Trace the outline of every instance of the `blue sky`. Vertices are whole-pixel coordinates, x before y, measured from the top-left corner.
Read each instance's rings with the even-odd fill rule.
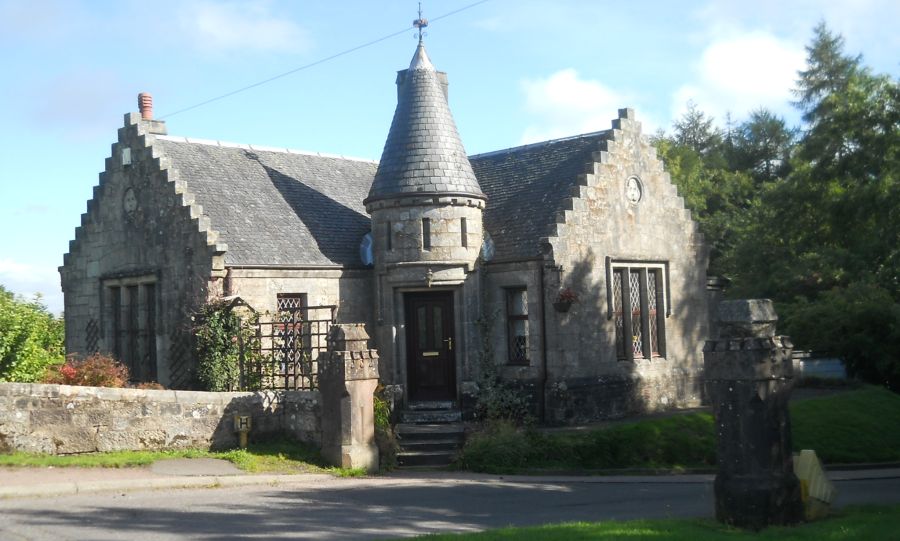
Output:
[[[416,2],[346,0],[342,2],[174,0],[130,1],[0,0],[0,269],[0,284],[27,297],[39,291],[54,313],[63,310],[57,271],[126,113],[137,110],[136,95],[143,90],[153,94],[155,116],[165,118],[170,134],[379,159],[395,105],[394,72],[405,68],[414,51]],[[690,98],[720,122],[728,112],[739,122],[756,106],[768,106],[794,124],[800,123],[790,93],[814,25],[821,20],[845,36],[848,52],[864,54],[864,61],[876,71],[898,76],[900,3],[893,0],[686,0],[679,1],[491,0],[432,23],[425,38],[432,62],[450,77],[450,104],[468,153],[474,154],[546,139],[608,128],[617,108],[634,107],[647,132],[669,127]],[[403,34],[217,102],[175,115],[168,114],[409,27]],[[476,0],[423,0],[425,16],[432,19],[471,4]]]

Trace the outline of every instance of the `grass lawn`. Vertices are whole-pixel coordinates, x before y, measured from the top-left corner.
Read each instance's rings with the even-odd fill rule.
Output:
[[[826,463],[855,463],[900,461],[900,395],[877,387],[867,387],[859,390],[840,393],[826,397],[798,401],[791,403],[793,442],[795,449],[815,449]]]
[[[194,449],[163,451],[123,451],[56,456],[21,453],[0,454],[0,466],[71,467],[133,467],[147,465],[159,460],[174,458],[214,458],[228,460],[244,471],[255,473],[319,473],[326,472],[341,476],[356,476],[365,474],[364,470],[330,467],[325,465],[316,449],[304,444],[286,441],[251,444],[246,450],[238,449],[217,452]]]
[[[525,528],[508,528],[472,534],[423,536],[415,538],[431,541],[497,541],[506,540],[527,541],[605,541],[626,539],[630,541],[674,541],[678,540],[697,541],[731,541],[754,540],[805,541],[900,540],[900,506],[867,506],[844,509],[828,519],[791,528],[783,527],[772,527],[757,533],[744,531],[724,526],[712,520],[690,519],[640,520],[623,522],[613,521],[593,523],[572,523]]]
[[[715,439],[712,415],[708,413],[692,413],[617,425],[588,432],[547,434],[534,430],[520,430],[508,424],[493,424],[485,432],[471,436],[459,462],[461,468],[476,471],[498,473],[526,472],[530,470],[597,470],[631,468],[676,470],[687,468],[715,466]],[[790,404],[794,449],[814,449],[826,464],[900,461],[900,396],[884,389],[871,386],[823,397],[796,401]]]

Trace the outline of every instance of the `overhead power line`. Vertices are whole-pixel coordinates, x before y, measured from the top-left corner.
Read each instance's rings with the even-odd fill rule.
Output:
[[[304,70],[308,69],[356,51],[373,45],[408,32],[410,28],[403,29],[362,44],[353,47],[307,64],[257,82],[226,93],[159,117],[162,120],[186,112],[260,86]],[[431,23],[451,16],[490,1],[488,0],[480,0],[431,19]]]

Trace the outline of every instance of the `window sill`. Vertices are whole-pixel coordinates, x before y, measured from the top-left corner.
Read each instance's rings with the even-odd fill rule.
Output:
[[[531,366],[531,364],[529,360],[524,360],[526,361],[507,361],[506,366],[520,367],[525,366]]]

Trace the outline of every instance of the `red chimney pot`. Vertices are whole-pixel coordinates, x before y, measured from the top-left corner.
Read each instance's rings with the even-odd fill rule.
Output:
[[[144,120],[152,120],[153,116],[152,105],[152,97],[150,93],[143,92],[138,95],[138,100],[139,110],[143,121]]]

